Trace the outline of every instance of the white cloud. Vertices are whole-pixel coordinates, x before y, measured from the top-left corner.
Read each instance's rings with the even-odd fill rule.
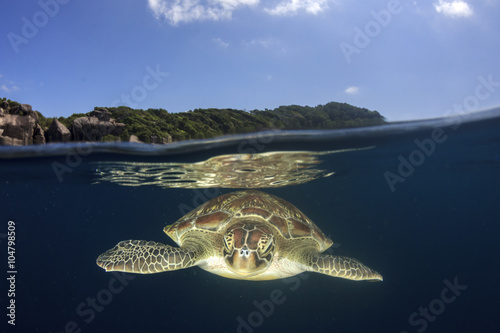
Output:
[[[350,86],[344,90],[345,93],[350,94],[357,94],[359,91],[359,87],[355,86]]]
[[[214,38],[213,41],[219,46],[223,48],[227,48],[229,45],[229,43],[225,42],[220,38]]]
[[[265,48],[269,48],[278,44],[279,44],[278,41],[272,38],[259,38],[257,39],[253,39],[249,41],[243,41],[242,43],[243,45],[248,47],[259,46]]]
[[[257,5],[260,0],[148,0],[149,7],[153,10],[156,18],[165,18],[170,24],[175,25],[181,22],[189,22],[199,20],[211,20],[230,19],[232,16],[232,12],[239,7]]]
[[[211,20],[215,21],[225,19],[231,19],[233,12],[238,9],[244,7],[257,6],[261,0],[148,0],[148,4],[157,19],[163,18],[171,24],[176,25],[182,22],[188,22],[204,20]],[[278,0],[279,2],[272,7],[268,7],[263,9],[267,14],[280,16],[295,15],[300,11],[315,15],[328,9],[328,3],[334,0]]]
[[[459,0],[447,1],[439,0],[439,2],[434,4],[436,11],[450,17],[470,17],[473,13],[472,7],[467,3],[465,1]]]
[[[265,10],[268,14],[281,16],[285,15],[295,15],[299,11],[303,10],[311,14],[317,14],[329,8],[328,5],[329,0],[284,0],[273,8],[266,8]]]
[[[8,86],[4,84],[0,85],[0,90],[4,91],[6,93],[10,93],[19,90],[19,87],[15,85],[12,85]]]
[[[276,55],[286,54],[288,51],[283,42],[277,39],[270,37],[264,38],[258,38],[250,40],[242,40],[241,45],[246,48],[251,49],[262,49],[275,54]]]

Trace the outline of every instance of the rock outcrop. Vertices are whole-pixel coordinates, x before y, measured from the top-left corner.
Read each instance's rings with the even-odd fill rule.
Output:
[[[35,144],[56,143],[64,143],[74,141],[87,141],[91,142],[102,141],[108,134],[116,137],[121,135],[126,125],[115,121],[115,119],[111,118],[111,113],[105,108],[99,108],[88,113],[87,116],[76,118],[73,122],[69,129],[63,124],[55,118],[45,132],[39,122],[39,117],[37,112],[33,110],[31,105],[27,104],[16,104],[10,107],[8,101],[4,100],[0,100],[0,145],[19,146]],[[155,144],[166,144],[172,142],[172,138],[169,134],[167,137],[150,136],[150,143]],[[141,142],[135,135],[131,135],[130,142]]]
[[[27,104],[15,105],[14,107],[10,107],[8,101],[2,101],[0,104],[0,145],[8,145],[17,146],[35,144],[44,144],[45,142],[44,132],[42,128],[39,124],[38,114],[34,111],[32,109],[31,105]]]
[[[38,122],[34,130],[33,140],[33,144],[45,144],[46,142],[44,132],[42,128]]]
[[[72,139],[75,141],[101,141],[103,137],[110,134],[112,135],[119,136],[123,131],[125,124],[116,122],[115,120],[111,118],[111,115],[107,109],[103,108],[92,111],[89,116],[76,118],[73,123],[72,128]]]
[[[102,121],[111,121],[111,113],[105,108],[100,108],[93,111],[91,111],[89,115],[92,117],[96,117],[98,119]]]
[[[144,142],[140,141],[136,135],[131,135],[129,138],[129,142],[136,143],[142,143]]]
[[[47,142],[58,142],[65,143],[70,141],[71,139],[71,132],[60,122],[56,119],[54,119],[51,124],[49,128],[45,132],[45,138]]]
[[[125,128],[125,124],[117,122],[111,118],[111,114],[106,108],[99,108],[89,113],[88,116],[76,118],[71,127],[71,131],[55,118],[50,126],[45,132],[40,123],[39,117],[37,112],[33,110],[31,105],[27,104],[19,104],[9,105],[8,100],[0,100],[0,145],[21,146],[35,144],[42,144],[54,142],[87,141],[100,141],[107,135],[119,136]]]
[[[36,140],[36,144],[41,142],[40,134],[43,136],[43,130],[38,124],[37,120],[31,115],[21,116],[23,115],[4,114],[0,119],[0,144],[15,145],[28,145],[33,144]],[[34,141],[35,134],[38,136]],[[42,143],[45,143],[44,138]]]

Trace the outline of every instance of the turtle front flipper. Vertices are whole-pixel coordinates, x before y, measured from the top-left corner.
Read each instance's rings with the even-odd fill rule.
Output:
[[[107,271],[120,271],[124,272],[146,274],[163,272],[187,268],[195,265],[197,260],[195,252],[181,248],[175,248],[161,243],[142,241],[144,240],[129,240],[119,242],[116,246],[102,254],[96,260],[97,265],[103,268]]]
[[[317,254],[319,255],[313,255],[309,263],[310,270],[316,272],[331,276],[354,280],[384,281],[382,275],[358,261],[358,260],[351,258],[339,256]]]

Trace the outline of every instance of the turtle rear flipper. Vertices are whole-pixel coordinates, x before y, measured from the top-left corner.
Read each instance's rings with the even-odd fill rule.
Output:
[[[133,273],[147,274],[182,269],[190,267],[196,264],[195,252],[186,249],[176,248],[156,242],[139,240],[129,240],[119,242],[116,246],[102,254],[96,260],[97,265],[103,268],[107,271],[119,271]]]
[[[309,263],[309,269],[312,271],[331,276],[354,280],[383,281],[382,275],[358,261],[358,260],[351,258],[340,256],[318,254],[312,257]]]

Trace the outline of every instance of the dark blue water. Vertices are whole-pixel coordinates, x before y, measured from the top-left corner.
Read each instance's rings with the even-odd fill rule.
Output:
[[[239,137],[218,141],[186,143],[169,147],[139,148],[135,146],[55,146],[42,148],[1,149],[0,172],[0,249],[3,274],[0,297],[2,311],[0,332],[380,332],[498,332],[500,328],[500,260],[500,113],[498,109],[483,114],[442,120],[399,124],[378,128],[319,132],[271,133],[267,136]],[[237,190],[230,188],[190,189],[161,187],[156,185],[129,187],[100,180],[97,171],[100,161],[161,163],[166,162],[184,163],[202,161],[221,154],[258,153],[277,151],[325,151],[374,146],[374,148],[320,156],[319,168],[336,174],[297,185],[263,189],[294,204],[313,220],[339,246],[334,253],[357,258],[384,275],[384,282],[357,282],[310,273],[285,280],[258,282],[231,280],[195,268],[153,275],[135,275],[105,272],[94,263],[98,255],[124,239],[144,239],[173,244],[162,231],[163,227],[181,217],[186,207],[193,207],[217,195]],[[8,274],[7,235],[10,220],[15,223],[15,274]],[[15,301],[15,326],[8,324],[9,302]],[[5,279],[15,276],[15,296],[8,294],[10,283]]]

